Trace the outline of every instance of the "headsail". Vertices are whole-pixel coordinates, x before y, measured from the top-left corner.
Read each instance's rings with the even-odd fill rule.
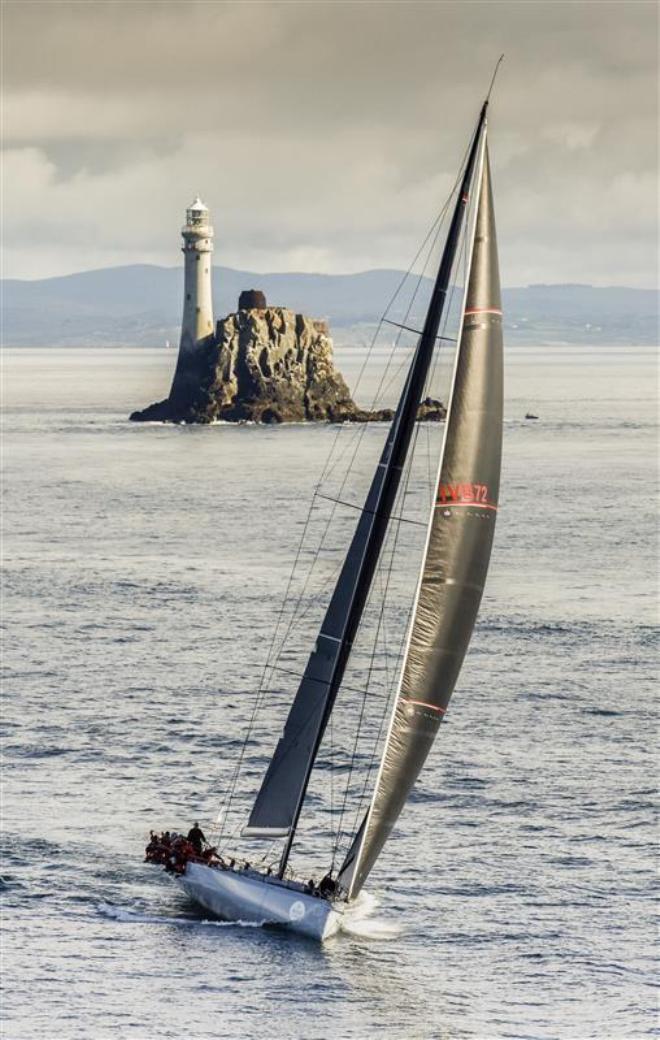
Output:
[[[400,481],[419,405],[433,355],[476,167],[481,148],[486,109],[484,104],[473,138],[424,327],[384,450],[329,606],[286,723],[254,805],[245,834],[270,836],[287,835],[292,839],[313,765],[349,656],[375,571]],[[289,841],[280,867],[283,871],[290,845]]]
[[[468,283],[436,496],[429,525],[428,539],[394,711],[371,804],[340,872],[340,883],[350,898],[358,893],[376,860],[422,768],[448,704],[465,655],[481,599],[491,552],[498,498],[501,457],[502,405],[502,316],[495,228],[488,159],[485,142]]]

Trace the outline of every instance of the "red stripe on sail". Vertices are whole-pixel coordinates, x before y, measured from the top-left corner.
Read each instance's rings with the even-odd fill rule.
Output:
[[[498,507],[496,505],[477,502],[464,502],[438,501],[436,504],[436,508],[446,508],[465,507],[487,509],[494,511],[497,511]]]
[[[446,709],[434,705],[427,702],[423,702],[419,700],[415,700],[411,698],[403,698],[401,703],[408,704],[412,704],[428,708],[441,714],[445,714]]]

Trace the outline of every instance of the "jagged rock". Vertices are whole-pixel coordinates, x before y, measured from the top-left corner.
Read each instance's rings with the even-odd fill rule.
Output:
[[[391,408],[370,412],[357,407],[342,376],[334,367],[331,341],[326,323],[312,320],[285,308],[253,307],[239,310],[218,322],[215,335],[199,346],[193,356],[181,353],[169,398],[132,414],[130,420],[207,423],[217,420],[272,423],[309,421],[358,422],[392,420]],[[440,402],[427,399],[420,408],[420,419],[442,419],[446,413]]]

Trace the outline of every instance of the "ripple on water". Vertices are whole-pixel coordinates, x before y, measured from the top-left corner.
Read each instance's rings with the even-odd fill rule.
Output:
[[[70,408],[71,363],[54,350],[48,364],[67,363],[61,401],[10,413],[6,430],[9,497],[5,509],[5,645],[3,855],[5,1022],[8,1040],[135,1037],[139,1040],[284,1037],[411,1040],[520,1037],[547,1040],[647,1038],[656,1028],[649,992],[657,973],[653,949],[655,802],[653,652],[658,640],[645,549],[652,535],[647,485],[654,454],[642,363],[609,353],[606,373],[595,354],[544,359],[541,381],[536,353],[506,362],[520,398],[507,408],[511,417],[533,406],[540,423],[507,422],[501,509],[492,564],[478,623],[450,708],[419,785],[342,935],[322,948],[278,930],[205,921],[168,877],[141,862],[149,828],[210,825],[231,787],[238,755],[245,766],[226,827],[237,834],[247,818],[320,617],[322,590],[311,581],[303,619],[289,630],[278,612],[311,493],[336,431],[323,428],[186,430],[128,424],[126,401],[138,394],[145,353],[109,352],[103,380],[83,350],[73,369],[85,410]],[[331,855],[360,701],[354,694],[368,668],[364,659],[338,699],[331,742],[324,745],[293,856],[307,876],[319,876]],[[393,609],[364,722],[374,740],[407,611]],[[277,619],[287,673],[268,675],[254,732],[243,740]],[[354,494],[358,502],[382,445],[384,428],[363,430],[366,457],[357,459]],[[361,793],[374,755],[369,744],[359,747],[351,780]],[[322,576],[330,580],[350,528],[343,516]],[[597,510],[603,488],[626,488],[626,509]],[[353,804],[344,814],[339,860],[361,815]],[[311,554],[302,553],[296,581],[302,586]],[[40,354],[32,383],[41,385],[44,358]],[[277,850],[261,845],[257,854],[276,859]],[[342,769],[329,768],[332,748]]]

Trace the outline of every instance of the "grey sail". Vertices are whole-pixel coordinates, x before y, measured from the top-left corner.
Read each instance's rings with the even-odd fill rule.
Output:
[[[425,761],[446,710],[466,652],[480,604],[490,557],[498,499],[501,457],[502,415],[502,316],[495,228],[487,151],[485,143],[470,270],[436,497],[429,526],[428,539],[397,697],[371,804],[339,874],[340,884],[350,899],[360,891],[399,815]]]
[[[345,670],[376,568],[402,474],[434,350],[461,237],[469,196],[482,146],[487,104],[484,104],[473,136],[424,326],[385,446],[326,614],[287,719],[282,736],[277,745],[255,802],[244,834],[258,836],[289,836],[280,866],[280,874],[284,870],[314,761]]]

